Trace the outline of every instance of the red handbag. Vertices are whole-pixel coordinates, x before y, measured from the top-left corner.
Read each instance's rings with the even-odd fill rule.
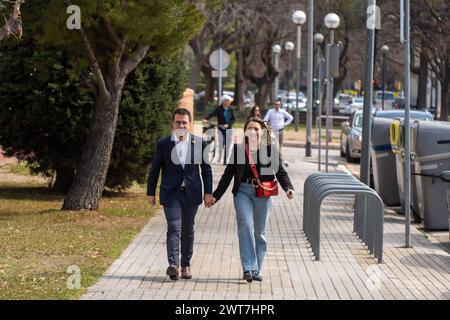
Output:
[[[262,183],[259,179],[259,175],[257,171],[257,169],[250,154],[248,145],[245,145],[246,152],[249,162],[252,171],[254,176],[257,183],[255,187],[256,189],[256,196],[259,198],[266,198],[272,196],[277,196],[279,193],[278,184],[278,180],[277,182],[276,178],[272,181],[262,181]]]

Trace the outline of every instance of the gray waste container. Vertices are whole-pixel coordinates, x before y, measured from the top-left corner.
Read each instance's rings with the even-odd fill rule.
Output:
[[[412,158],[414,166],[414,172],[417,189],[419,211],[423,221],[424,227],[429,230],[445,230],[449,229],[448,220],[447,193],[449,185],[441,176],[446,171],[450,170],[450,123],[446,122],[434,122],[414,121],[411,127],[412,147]]]
[[[374,118],[372,125],[372,141],[371,155],[373,170],[373,179],[376,193],[377,192],[385,204],[391,206],[396,206],[400,205],[399,190],[397,179],[396,157],[392,150],[390,139],[390,126],[394,119],[378,118]]]
[[[404,137],[405,123],[404,119],[394,119],[401,122],[400,131],[400,136],[399,145],[392,145],[392,147],[396,156],[396,168],[398,188],[398,193],[401,205],[404,210],[404,203],[405,181],[404,170],[405,164],[404,141]],[[416,182],[412,174],[414,171],[414,164],[411,160],[410,168],[411,176],[410,180],[411,182],[411,207],[413,216],[415,220],[421,220],[424,218],[420,214],[418,199],[417,191]]]

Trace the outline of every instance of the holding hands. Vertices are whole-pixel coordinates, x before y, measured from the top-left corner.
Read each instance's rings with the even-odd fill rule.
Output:
[[[294,191],[290,189],[286,192],[286,195],[290,200],[293,199],[294,195]]]
[[[211,207],[216,203],[216,199],[210,194],[205,194],[203,199],[204,201],[205,207],[209,208]],[[154,196],[147,196],[147,200],[150,205],[155,206],[156,204],[156,197]]]
[[[149,203],[153,206],[157,205],[156,204],[156,197],[154,196],[147,196],[147,199]]]
[[[216,202],[216,199],[210,194],[205,194],[204,197],[204,201],[205,207],[209,208],[213,206]]]

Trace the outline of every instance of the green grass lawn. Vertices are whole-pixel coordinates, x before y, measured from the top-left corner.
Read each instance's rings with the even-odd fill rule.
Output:
[[[7,172],[14,174],[21,175],[29,176],[30,174],[30,170],[27,166],[20,164],[10,164],[5,166]]]
[[[88,287],[94,284],[112,262],[118,257],[153,214],[153,209],[147,204],[144,189],[136,186],[126,193],[105,193],[102,199],[99,211],[73,212],[60,211],[63,199],[62,195],[51,192],[44,183],[0,182],[0,299],[78,299]],[[68,266],[77,265],[81,271],[81,288],[76,290],[68,289],[67,282],[70,274],[66,273]],[[11,171],[26,174],[24,170],[14,166]]]

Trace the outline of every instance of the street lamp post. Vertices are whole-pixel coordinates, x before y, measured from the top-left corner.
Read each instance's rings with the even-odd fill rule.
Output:
[[[326,172],[328,172],[329,146],[330,135],[331,125],[331,119],[333,108],[334,99],[333,94],[333,83],[334,79],[331,70],[331,49],[334,44],[334,30],[339,27],[340,19],[338,15],[334,13],[329,13],[331,14],[327,14],[324,20],[325,26],[330,30],[329,37],[329,44],[327,47],[327,84],[327,99],[328,105],[326,123],[326,165],[325,163]]]
[[[405,163],[404,172],[405,182],[404,199],[405,221],[405,247],[411,247],[411,210],[410,206],[411,202],[411,169],[410,164],[411,160],[410,137],[410,116],[411,94],[411,71],[410,73],[411,59],[410,50],[411,46],[410,23],[411,19],[410,14],[410,0],[401,0],[403,11],[401,15],[404,34],[402,36],[404,47],[404,56],[405,106],[405,132],[404,141]]]
[[[297,30],[296,53],[297,62],[296,85],[296,97],[295,120],[295,131],[298,132],[299,122],[299,111],[298,107],[299,101],[300,74],[301,62],[301,25],[306,22],[306,15],[302,10],[298,10],[293,13],[292,20],[297,26]]]
[[[275,68],[279,73],[279,61],[281,50],[281,46],[277,44],[272,47],[272,50],[274,54],[274,60]],[[273,98],[274,102],[278,97],[279,83],[279,76],[277,75],[274,82]]]
[[[381,48],[382,54],[382,60],[383,58],[382,65],[382,87],[383,85],[382,92],[382,110],[386,109],[385,108],[385,93],[386,89],[385,78],[385,65],[386,55],[389,50],[389,48],[387,45],[383,45]]]
[[[285,45],[285,50],[287,51],[288,57],[287,84],[287,106],[290,106],[290,98],[289,94],[290,86],[290,82],[291,64],[291,52],[293,51],[294,47],[294,43],[292,42],[286,42]]]
[[[307,71],[308,75],[307,86],[307,103],[306,126],[306,142],[305,157],[312,157],[312,136],[313,114],[313,100],[314,70],[314,42],[313,38],[314,32],[314,0],[308,0],[308,13],[309,17],[308,24],[308,49],[307,60],[308,58]]]
[[[373,90],[375,46],[376,26],[374,22],[377,20],[377,10],[375,10],[375,19],[369,19],[373,22],[368,21],[367,26],[366,48],[365,67],[364,94],[363,119],[362,128],[361,154],[360,177],[360,181],[370,187],[370,170],[371,158],[370,154],[371,126],[371,114],[373,103]],[[368,10],[371,8],[376,8],[376,0],[367,0],[367,6]]]
[[[317,46],[317,58],[316,56],[315,61],[320,61],[321,57],[320,53],[321,51],[320,49],[322,44],[324,41],[324,36],[320,33],[316,33],[313,38],[314,42]]]
[[[318,47],[318,58],[315,60],[318,61],[318,96],[319,102],[317,116],[318,122],[317,120],[318,142],[318,170],[321,171],[321,136],[322,116],[322,107],[323,103],[322,94],[322,81],[321,77],[324,70],[322,70],[323,66],[322,60],[323,60],[320,56],[320,46],[324,41],[324,36],[317,32],[314,36],[314,41]]]

